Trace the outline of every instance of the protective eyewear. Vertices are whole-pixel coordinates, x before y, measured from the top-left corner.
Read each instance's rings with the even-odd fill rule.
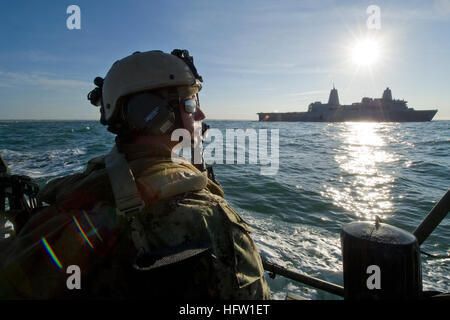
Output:
[[[187,113],[191,113],[191,114],[195,113],[199,105],[198,100],[194,97],[195,98],[186,99],[184,102],[185,106],[185,110]]]

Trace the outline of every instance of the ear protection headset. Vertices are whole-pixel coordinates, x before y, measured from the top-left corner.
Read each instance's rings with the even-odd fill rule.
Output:
[[[177,120],[176,113],[177,113],[167,99],[165,99],[154,93],[145,92],[133,95],[124,101],[121,109],[122,111],[122,118],[125,122],[131,131],[147,133],[154,135],[164,135],[169,133],[175,129]]]

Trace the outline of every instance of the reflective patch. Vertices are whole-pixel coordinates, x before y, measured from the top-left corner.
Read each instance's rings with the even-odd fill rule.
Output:
[[[160,128],[161,132],[165,133],[170,129],[173,124],[170,120],[167,120]]]
[[[160,109],[161,108],[157,106],[157,107],[146,116],[144,120],[146,121],[144,122],[148,122],[150,121],[156,116]]]

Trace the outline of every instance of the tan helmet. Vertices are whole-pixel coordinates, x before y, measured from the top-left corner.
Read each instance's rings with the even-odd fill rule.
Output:
[[[201,88],[201,82],[197,80],[187,64],[181,59],[174,55],[165,53],[161,51],[148,51],[146,52],[138,52],[119,60],[114,63],[104,79],[102,90],[102,96],[105,115],[105,120],[108,122],[118,109],[121,98],[131,94],[156,89],[170,87],[194,87],[197,93]]]

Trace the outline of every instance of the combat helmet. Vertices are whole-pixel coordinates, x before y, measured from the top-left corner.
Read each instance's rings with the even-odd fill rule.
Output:
[[[166,120],[172,111],[176,114],[179,100],[197,94],[201,89],[202,77],[198,75],[197,71],[193,63],[193,59],[187,50],[174,49],[171,54],[157,50],[142,52],[136,52],[114,63],[104,79],[97,77],[93,82],[98,86],[87,95],[93,105],[101,106],[101,123],[110,127],[114,125],[123,104],[131,96],[142,94],[159,89],[167,89],[169,95],[165,98],[170,100],[170,106],[175,107],[171,110],[160,110],[152,117],[161,122]],[[158,97],[142,96],[132,103],[140,104],[148,98],[155,99],[149,110],[145,110],[141,107],[134,107],[132,112],[137,112],[139,117],[155,113],[155,105],[161,104],[162,100],[158,102]],[[135,121],[129,125],[138,127],[143,124]],[[176,121],[172,118],[170,122]]]

